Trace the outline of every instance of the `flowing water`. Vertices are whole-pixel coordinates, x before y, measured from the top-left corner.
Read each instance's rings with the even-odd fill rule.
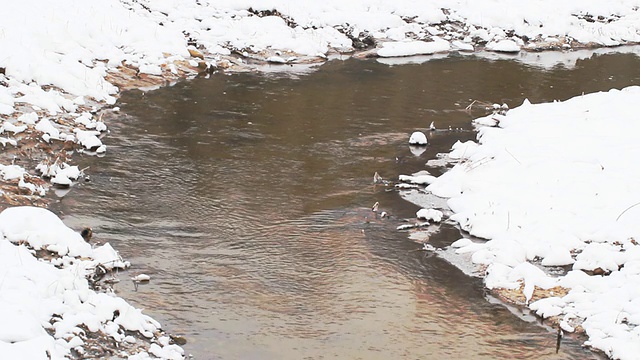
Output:
[[[96,241],[109,242],[133,265],[116,287],[118,293],[161,322],[168,332],[184,335],[188,342],[184,349],[198,359],[402,359],[489,358],[581,359],[597,357],[573,339],[565,339],[559,353],[555,354],[556,334],[535,323],[525,321],[488,297],[479,279],[469,277],[441,259],[418,250],[423,246],[410,240],[406,232],[394,230],[404,218],[414,217],[417,207],[402,200],[397,193],[371,183],[375,171],[388,179],[422,170],[427,160],[450,148],[454,141],[475,138],[469,121],[485,111],[464,112],[464,108],[475,100],[519,105],[526,96],[533,102],[567,99],[577,94],[637,84],[640,79],[640,60],[633,55],[612,54],[579,61],[575,67],[559,65],[546,70],[515,61],[453,56],[420,64],[389,65],[370,60],[334,60],[307,74],[217,74],[208,79],[193,79],[151,92],[131,91],[121,96],[121,112],[109,119],[111,134],[105,139],[109,149],[105,158],[80,157],[80,166],[87,166],[91,181],[78,184],[53,207],[71,227],[93,226]],[[427,128],[432,120],[438,128],[451,130],[430,133],[430,144],[422,154],[412,153],[407,141],[411,131]],[[445,225],[430,241],[442,247],[461,237],[456,229]],[[136,288],[127,278],[140,272],[151,275],[151,283]],[[369,208],[377,201],[392,217],[379,219]]]

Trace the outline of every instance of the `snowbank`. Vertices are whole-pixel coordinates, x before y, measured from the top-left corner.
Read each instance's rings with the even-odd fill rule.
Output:
[[[97,292],[91,289],[87,276],[92,276],[96,267],[101,266],[108,268],[128,266],[108,243],[93,249],[80,235],[64,225],[60,219],[48,210],[32,207],[15,207],[4,210],[0,215],[0,297],[0,359],[65,359],[73,351],[81,356],[85,353],[84,345],[89,342],[88,333],[97,333],[120,344],[123,350],[137,342],[141,347],[131,353],[144,353],[142,341],[129,336],[127,332],[136,332],[154,344],[157,353],[164,354],[161,358],[183,358],[183,350],[179,347],[168,343],[165,337],[159,337],[160,324],[112,293]],[[46,250],[55,254],[49,262],[35,257],[36,250]],[[126,351],[116,356],[127,357]]]
[[[128,10],[122,2],[113,0],[87,3],[79,0],[65,0],[53,2],[31,0],[3,4],[4,19],[2,26],[3,32],[0,41],[4,56],[0,60],[0,67],[5,68],[6,77],[28,84],[33,81],[39,85],[53,85],[71,94],[91,97],[113,103],[112,95],[118,90],[104,79],[107,69],[119,65],[124,61],[138,65],[161,64],[166,62],[163,53],[176,54],[188,56],[182,34],[162,26],[141,14]]]
[[[0,60],[6,78],[22,84],[52,85],[74,96],[84,96],[111,103],[118,89],[105,80],[106,73],[123,64],[140,69],[141,73],[155,74],[174,60],[189,57],[188,42],[195,43],[209,54],[229,55],[233,51],[244,53],[257,53],[271,49],[312,56],[325,55],[332,50],[353,51],[354,40],[365,34],[381,42],[380,56],[401,56],[448,51],[452,41],[455,48],[473,49],[473,45],[485,44],[497,51],[517,51],[523,46],[563,44],[570,47],[573,42],[606,46],[640,42],[640,15],[637,10],[638,4],[632,2],[570,1],[559,4],[555,1],[543,0],[528,4],[513,4],[507,0],[455,1],[430,0],[416,6],[415,1],[405,0],[390,2],[381,0],[341,1],[298,1],[288,0],[219,2],[170,0],[156,1],[143,0],[134,2],[111,0],[89,3],[78,0],[64,0],[53,3],[33,0],[5,4],[0,45],[5,55]],[[3,113],[10,113],[15,101],[15,91],[0,91],[0,105]],[[47,99],[52,111],[57,110],[64,101],[55,93],[35,96]]]
[[[303,1],[284,0],[215,2],[211,1],[156,0],[48,1],[27,0],[3,3],[0,27],[0,95],[1,143],[5,151],[0,156],[0,176],[31,196],[44,196],[47,182],[34,180],[35,171],[58,186],[71,186],[81,173],[56,154],[30,170],[10,153],[18,146],[59,150],[68,146],[77,151],[104,153],[107,149],[100,138],[107,126],[94,116],[100,106],[115,103],[119,89],[107,80],[119,77],[140,79],[177,73],[176,64],[181,61],[195,66],[225,63],[245,64],[242,59],[248,57],[287,63],[305,61],[305,56],[323,60],[333,53],[370,49],[375,56],[392,57],[486,48],[501,52],[516,52],[525,49],[567,49],[583,45],[608,46],[640,42],[640,14],[637,1],[538,1],[518,4],[508,0],[456,1],[432,0],[417,3],[411,0]],[[609,349],[615,357],[623,351],[616,342],[637,335],[637,297],[625,287],[615,301],[632,300],[622,304],[614,325],[608,313],[591,316],[584,299],[611,284],[610,279],[628,280],[634,270],[636,228],[633,223],[638,195],[628,181],[635,176],[633,163],[621,160],[637,155],[631,141],[633,130],[625,102],[638,93],[632,89],[584,99],[582,106],[608,96],[603,105],[579,112],[580,98],[544,111],[546,105],[524,105],[557,120],[553,132],[546,133],[550,123],[521,114],[524,110],[515,110],[501,121],[502,129],[482,130],[483,145],[461,155],[467,162],[437,180],[429,176],[414,181],[430,183],[433,192],[451,197],[450,205],[457,212],[456,220],[472,233],[495,240],[477,251],[476,260],[492,266],[489,279],[497,286],[512,286],[519,276],[527,279],[525,287],[549,285],[547,280],[530,269],[518,267],[518,261],[541,259],[543,265],[571,264],[578,274],[564,277],[574,296],[553,304],[553,309],[587,319],[583,324],[596,348]],[[114,249],[92,249],[49,213],[22,208],[1,213],[0,269],[5,277],[0,298],[2,315],[18,325],[8,329],[5,321],[0,326],[0,354],[9,358],[43,358],[46,350],[52,358],[60,358],[82,343],[80,327],[105,332],[120,342],[123,328],[148,334],[157,329],[157,324],[113,296],[90,291],[85,278],[88,270]],[[599,270],[609,274],[600,285],[587,284],[578,269]],[[174,357],[178,354],[162,339],[150,349],[155,356]],[[58,255],[52,264],[35,260],[31,250],[46,249]],[[499,268],[501,248],[517,249],[515,260]],[[566,144],[558,145],[553,135],[572,130]],[[523,126],[537,135],[512,141]],[[593,134],[591,129],[617,129],[623,132]],[[494,184],[501,184],[516,191],[499,193]],[[558,60],[548,55],[539,55],[546,58],[545,67]],[[584,288],[585,297],[576,295]],[[528,199],[526,206],[518,198]]]
[[[270,48],[292,51],[308,55],[327,52],[328,48],[347,49],[352,45],[350,38],[366,33],[381,41],[430,40],[434,37],[449,41],[459,40],[465,43],[486,43],[515,38],[528,40],[531,46],[541,42],[550,47],[550,39],[556,39],[569,46],[573,42],[605,46],[640,41],[640,15],[637,11],[638,3],[619,1],[604,3],[598,0],[557,2],[549,0],[515,4],[507,0],[457,1],[432,0],[420,2],[405,0],[390,2],[382,0],[340,1],[309,1],[275,0],[258,2],[250,0],[221,3],[196,2],[186,3],[178,0],[150,1],[141,1],[157,21],[169,21],[179,25],[210,52],[228,53],[230,47],[258,51]]]
[[[0,27],[0,107],[5,137],[0,137],[3,146],[24,146],[22,132],[37,132],[42,140],[53,146],[65,142],[77,144],[76,150],[100,154],[108,150],[99,137],[107,128],[98,120],[86,115],[98,106],[115,102],[119,91],[113,83],[121,79],[146,79],[150,76],[180,76],[177,64],[211,70],[219,66],[243,65],[246,58],[286,64],[327,59],[330,54],[370,49],[369,53],[383,58],[446,53],[454,49],[465,51],[480,49],[512,53],[525,49],[567,49],[585,45],[608,46],[640,42],[640,15],[637,2],[619,1],[603,3],[597,0],[558,2],[542,0],[525,4],[513,4],[507,0],[457,1],[429,0],[417,4],[412,0],[304,1],[283,0],[226,2],[169,0],[155,1],[104,0],[96,3],[77,0],[46,1],[26,0],[3,5],[4,20]],[[34,195],[44,194],[48,188],[23,177],[21,184]],[[73,179],[52,175],[54,185],[73,185]]]
[[[485,284],[490,288],[521,289],[527,304],[542,317],[559,316],[564,330],[571,331],[580,325],[589,337],[587,344],[614,358],[635,359],[640,351],[640,240],[640,188],[636,185],[640,172],[640,164],[633,159],[640,157],[637,135],[640,129],[635,107],[640,98],[640,87],[636,87],[578,96],[566,101],[533,105],[527,101],[504,116],[494,115],[478,119],[478,123],[498,123],[498,127],[481,127],[478,136],[479,145],[458,143],[450,157],[460,162],[437,179],[431,179],[426,189],[436,195],[449,198],[448,205],[455,214],[450,217],[468,234],[489,240],[481,243],[466,240],[454,244],[457,253],[470,253],[473,263],[486,267]],[[535,291],[558,287],[570,290],[565,296],[552,296],[543,300],[531,301]],[[569,267],[567,272],[558,271],[558,267]]]

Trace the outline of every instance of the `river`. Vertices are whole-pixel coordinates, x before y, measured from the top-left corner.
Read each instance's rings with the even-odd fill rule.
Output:
[[[578,61],[575,66],[560,65],[544,68],[507,58],[499,59],[454,55],[417,64],[387,64],[374,60],[334,60],[305,73],[287,72],[224,74],[184,81],[150,92],[128,91],[120,98],[121,111],[109,117],[108,153],[103,157],[78,156],[79,165],[86,168],[91,181],[79,183],[53,206],[71,228],[93,227],[96,242],[110,242],[133,267],[119,276],[116,292],[161,322],[167,331],[184,336],[188,342],[183,348],[196,359],[401,359],[486,358],[584,359],[598,357],[580,346],[581,341],[567,337],[556,355],[556,334],[534,322],[524,321],[526,314],[490,300],[480,279],[469,277],[445,261],[420,250],[422,245],[411,240],[407,233],[395,229],[406,218],[414,217],[417,207],[401,199],[397,192],[371,184],[375,172],[389,180],[424,169],[426,161],[449,149],[456,140],[475,139],[470,120],[484,114],[484,109],[464,110],[473,100],[520,105],[526,96],[532,103],[566,99],[578,94],[637,84],[640,80],[640,59],[632,54],[609,54]],[[432,120],[441,131],[430,133],[430,144],[423,153],[413,154],[407,143],[410,132],[427,129]],[[460,238],[458,229],[444,224],[431,241],[440,247]],[[129,277],[142,272],[151,276],[151,282],[135,288]],[[392,216],[380,219],[370,210],[375,201]]]

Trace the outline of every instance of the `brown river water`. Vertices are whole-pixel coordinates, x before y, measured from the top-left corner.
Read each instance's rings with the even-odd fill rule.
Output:
[[[103,158],[77,156],[81,167],[87,166],[91,181],[79,183],[53,207],[71,228],[93,227],[96,241],[110,242],[133,267],[119,276],[116,292],[161,322],[167,331],[186,337],[185,351],[196,359],[582,359],[597,358],[575,339],[565,338],[559,353],[555,354],[556,334],[528,318],[521,308],[511,311],[488,296],[480,279],[469,277],[442,259],[419,250],[423,246],[409,239],[407,232],[395,230],[404,218],[414,217],[418,208],[402,199],[398,193],[371,184],[375,171],[389,180],[424,169],[427,160],[449,149],[455,141],[476,138],[469,121],[486,113],[482,110],[464,112],[472,100],[506,103],[514,108],[527,97],[534,103],[640,83],[640,58],[629,54],[610,54],[579,61],[575,67],[558,65],[546,70],[509,59],[483,59],[473,56],[451,56],[418,64],[389,65],[372,60],[333,60],[306,74],[233,74],[194,79],[149,92],[129,91],[120,98],[121,111],[109,118],[108,152]],[[438,128],[454,130],[430,133],[430,144],[422,154],[414,155],[407,144],[410,132],[427,128],[432,120]],[[445,224],[430,241],[440,248],[461,237],[458,230]],[[138,273],[150,274],[152,281],[135,289],[129,278]],[[378,220],[369,209],[377,201],[392,217]]]

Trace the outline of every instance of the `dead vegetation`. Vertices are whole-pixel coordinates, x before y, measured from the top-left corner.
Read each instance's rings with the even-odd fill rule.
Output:
[[[495,296],[506,303],[524,307],[529,303],[552,297],[557,297],[561,298],[565,296],[569,293],[570,289],[558,286],[547,289],[545,289],[535,286],[531,299],[527,302],[526,297],[523,292],[524,288],[524,282],[520,281],[520,288],[513,289],[501,288],[492,289],[491,292]],[[561,319],[560,316],[552,316],[554,317],[545,318],[539,317],[541,322],[555,329],[559,328]],[[574,334],[581,336],[585,335],[582,326],[576,324]]]
[[[124,64],[113,71],[108,72],[105,80],[118,87],[121,91],[144,88],[152,88],[169,85],[172,82],[197,75],[200,71],[192,66],[185,60],[181,60],[172,62],[174,66],[172,71],[167,64],[161,65],[162,75],[153,75],[141,73],[137,68]],[[200,60],[199,64],[204,61],[202,56],[195,56]],[[204,68],[199,70],[206,70],[206,64],[202,64]]]
[[[523,292],[524,288],[524,282],[521,282],[520,288],[514,289],[499,288],[494,290],[496,295],[505,302],[518,305],[527,305],[526,297]],[[542,299],[552,297],[563,297],[567,295],[570,290],[559,286],[548,289],[543,289],[535,285],[532,297],[529,301],[529,303]]]

